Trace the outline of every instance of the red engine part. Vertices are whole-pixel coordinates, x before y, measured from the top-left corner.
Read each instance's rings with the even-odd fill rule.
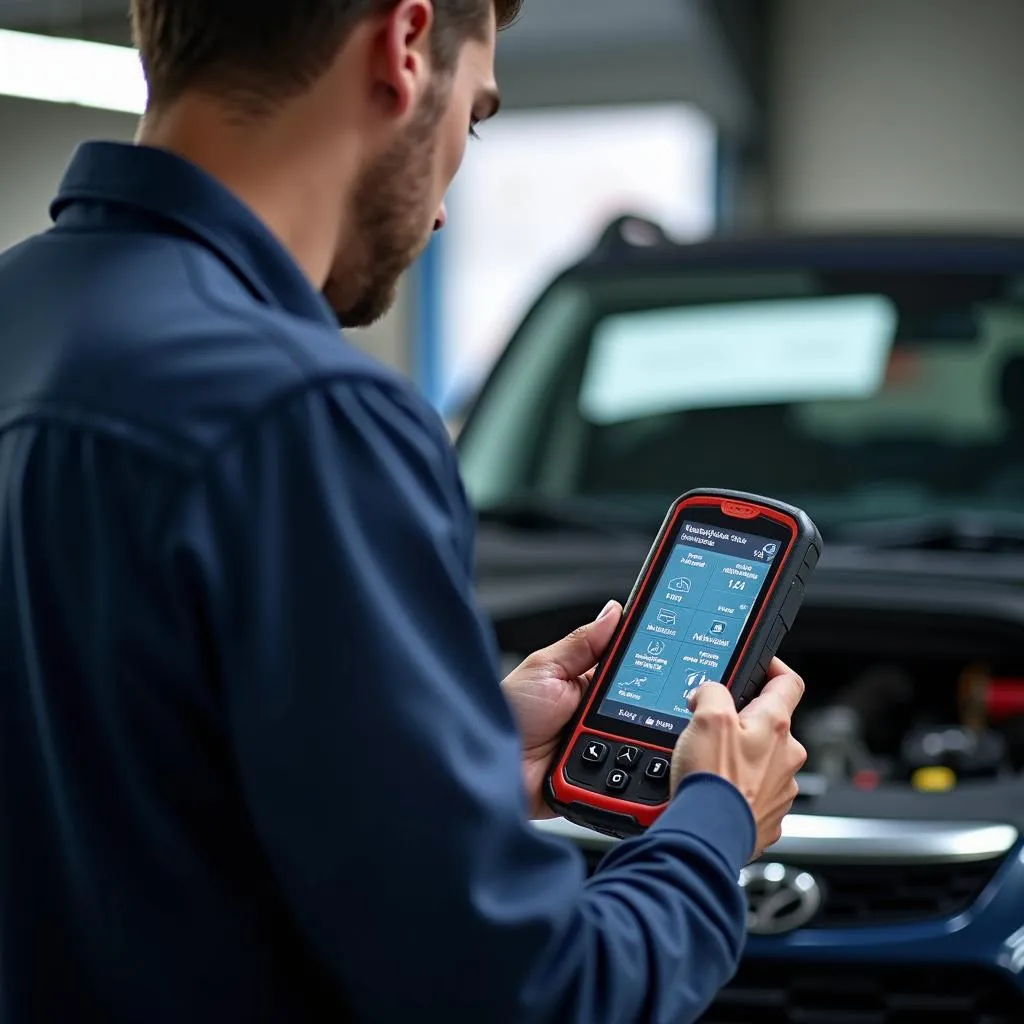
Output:
[[[1024,679],[991,679],[985,691],[985,708],[990,721],[996,722],[1020,715],[1024,715]]]

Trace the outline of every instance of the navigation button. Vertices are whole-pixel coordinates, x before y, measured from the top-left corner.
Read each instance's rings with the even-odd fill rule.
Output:
[[[607,754],[608,748],[605,744],[598,741],[591,740],[586,742],[581,755],[581,759],[586,763],[594,765],[599,765],[603,763]]]
[[[648,764],[645,773],[646,778],[656,781],[659,781],[668,777],[669,771],[669,762],[662,758],[652,758]]]
[[[619,750],[616,756],[615,762],[617,766],[628,771],[632,769],[639,761],[641,757],[641,753],[640,749],[634,746],[623,746]]]
[[[786,624],[779,618],[773,627],[765,646],[764,655],[767,658],[769,666],[772,658],[777,654],[783,640],[786,636],[788,631]]]
[[[606,785],[609,790],[618,791],[625,790],[628,784],[629,778],[626,772],[620,769],[613,769],[608,775],[606,781]]]
[[[781,611],[781,617],[787,628],[791,628],[795,620],[802,603],[804,596],[804,587],[800,579],[796,579],[792,583],[790,591],[785,601]]]

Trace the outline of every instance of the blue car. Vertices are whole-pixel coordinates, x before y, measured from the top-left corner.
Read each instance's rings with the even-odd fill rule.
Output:
[[[552,282],[530,310],[459,427],[458,448],[468,488],[479,512],[478,589],[509,665],[589,618],[609,596],[626,598],[668,503],[693,486],[725,487],[767,494],[804,507],[820,527],[827,548],[782,654],[809,683],[794,726],[810,755],[783,839],[742,873],[749,904],[749,940],[741,969],[703,1019],[711,1024],[1019,1024],[1024,1016],[1024,237],[892,235],[722,239],[679,245],[647,222],[625,217],[611,225],[594,250]],[[537,825],[565,836],[593,868],[614,841],[558,819]]]

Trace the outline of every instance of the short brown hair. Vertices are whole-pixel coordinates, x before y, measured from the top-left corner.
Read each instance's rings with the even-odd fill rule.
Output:
[[[364,18],[393,8],[399,0],[138,0],[131,0],[133,28],[149,88],[151,107],[165,106],[187,90],[198,87],[230,93],[254,107],[265,106],[301,93],[325,72],[355,25]],[[441,69],[451,69],[465,40],[482,35],[491,8],[495,11],[499,27],[505,27],[517,17],[524,0],[434,0],[433,58]]]

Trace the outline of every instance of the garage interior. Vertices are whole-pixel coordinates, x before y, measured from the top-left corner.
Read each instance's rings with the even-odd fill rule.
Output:
[[[751,481],[798,497],[828,487],[826,553],[786,650],[808,681],[822,679],[798,734],[812,758],[784,838],[742,876],[750,908],[749,950],[736,978],[702,1020],[706,1024],[1017,1024],[1024,1020],[1024,537],[1024,206],[1024,1],[1011,0],[527,0],[523,16],[499,38],[497,69],[503,113],[471,146],[450,203],[451,222],[403,278],[396,306],[375,326],[345,333],[351,341],[412,380],[446,419],[480,514],[480,599],[494,624],[506,667],[576,627],[608,596],[626,599],[659,520],[652,510],[629,522],[607,515],[570,528],[597,503],[665,502],[648,478],[697,436],[694,464],[714,476],[718,452],[761,437],[763,456],[735,464],[737,490]],[[840,381],[819,401],[757,397],[711,408],[667,402],[661,416],[588,421],[559,389],[586,382],[589,335],[549,349],[550,374],[518,393],[511,366],[543,363],[528,315],[547,316],[544,297],[565,270],[599,339],[602,320],[698,302],[712,306],[742,276],[751,302],[837,301],[882,293],[898,309],[884,388],[864,425],[825,404],[843,393]],[[133,139],[139,112],[29,95],[0,65],[0,251],[48,227],[47,208],[73,150],[87,138]],[[130,47],[125,0],[0,0],[0,46],[22,34]],[[537,826],[580,848],[591,873],[618,841],[557,818]],[[514,452],[511,442],[516,405],[536,409],[537,424]],[[768,447],[781,401],[790,409],[787,457]],[[650,299],[626,288],[649,258]],[[856,497],[872,515],[840,523]],[[923,494],[936,514],[908,514]],[[803,274],[805,284],[768,282]]]

